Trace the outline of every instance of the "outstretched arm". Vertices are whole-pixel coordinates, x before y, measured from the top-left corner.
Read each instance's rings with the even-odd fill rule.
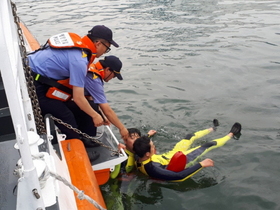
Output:
[[[214,161],[208,158],[200,162],[201,166],[204,167],[213,167],[214,165]]]
[[[126,148],[126,146],[124,144],[120,143],[119,142],[118,147],[119,152],[121,149],[125,150]]]
[[[99,105],[102,111],[111,123],[118,128],[121,135],[123,139],[127,139],[128,137],[128,131],[124,125],[121,122],[117,116],[108,103],[99,104]]]
[[[162,167],[162,166],[160,163],[152,162],[145,165],[145,169],[149,176],[153,177],[154,178],[170,181],[183,181],[189,178],[195,174],[203,168],[213,166],[213,161],[210,159],[206,159],[195,165],[194,166],[187,168],[179,172],[176,172],[168,170]]]
[[[73,86],[73,98],[74,102],[78,105],[78,107],[90,116],[92,117],[94,124],[97,127],[102,125],[103,124],[103,120],[101,116],[92,108],[87,100],[84,95],[84,88],[75,86]]]
[[[157,131],[155,130],[151,130],[147,133],[148,135],[148,137],[150,137],[156,134]]]

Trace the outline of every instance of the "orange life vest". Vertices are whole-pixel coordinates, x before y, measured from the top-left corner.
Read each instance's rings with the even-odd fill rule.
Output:
[[[94,44],[87,35],[82,38],[78,35],[74,33],[67,33],[67,32],[52,36],[46,43],[45,45],[31,53],[36,53],[37,51],[46,49],[47,44],[53,48],[62,48],[66,49],[77,48],[83,50],[83,54],[87,57],[89,62],[88,65],[88,70],[93,62],[96,57],[96,48]],[[72,87],[69,83],[69,79],[59,80],[55,80],[48,78],[36,73],[35,72],[33,76],[36,81],[52,86],[47,90],[46,96],[53,99],[60,100],[65,102],[72,98]],[[102,69],[103,69],[102,65],[98,62]],[[103,73],[98,74],[101,76]]]
[[[69,79],[59,80],[54,80],[43,76],[39,74],[34,73],[34,80],[38,81],[45,84],[52,86],[48,90],[46,94],[47,97],[65,102],[72,98],[72,85],[69,84]],[[103,67],[100,62],[95,63],[97,64],[91,64],[88,70],[88,71],[93,73],[93,79],[100,78],[103,83],[104,74],[104,70]]]
[[[73,93],[72,92],[73,86],[69,84],[69,78],[64,80],[59,80],[56,82],[60,84],[61,85],[54,87],[50,87],[47,92],[46,95],[49,99],[50,98],[58,100],[65,102],[72,98]],[[66,91],[68,90],[64,87],[67,87],[69,91]]]
[[[97,78],[95,77],[97,76],[101,78],[102,80],[102,82],[105,76],[104,70],[103,67],[100,62],[98,62],[94,64],[90,64],[90,66],[88,70],[88,71],[93,73],[93,79]]]
[[[90,65],[94,60],[96,56],[96,48],[94,44],[87,35],[82,38],[78,35],[74,33],[70,33],[66,32],[64,33],[58,34],[51,37],[47,42],[51,48],[78,48],[83,50],[86,52],[88,59]]]

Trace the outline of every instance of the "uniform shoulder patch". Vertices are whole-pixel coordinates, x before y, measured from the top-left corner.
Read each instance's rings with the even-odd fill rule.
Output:
[[[99,77],[95,74],[94,73],[92,78],[94,79],[97,79]]]
[[[87,57],[87,55],[83,50],[82,53],[82,57],[84,57],[82,58]]]

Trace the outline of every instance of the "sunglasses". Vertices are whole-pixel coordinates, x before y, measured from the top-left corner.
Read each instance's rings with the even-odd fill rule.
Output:
[[[106,45],[106,44],[101,41],[101,42],[106,48],[105,54],[106,53],[110,52],[111,48]]]
[[[115,71],[110,68],[109,69],[114,75],[114,77],[117,77],[117,75]]]

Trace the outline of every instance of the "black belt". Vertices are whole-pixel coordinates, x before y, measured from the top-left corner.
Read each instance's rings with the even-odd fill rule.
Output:
[[[39,82],[43,84],[49,85],[49,86],[58,88],[58,89],[63,91],[72,95],[72,89],[67,87],[62,84],[61,85],[58,81],[57,83],[58,80],[57,80],[43,76],[37,73],[33,72],[30,74],[33,76],[34,80]]]

